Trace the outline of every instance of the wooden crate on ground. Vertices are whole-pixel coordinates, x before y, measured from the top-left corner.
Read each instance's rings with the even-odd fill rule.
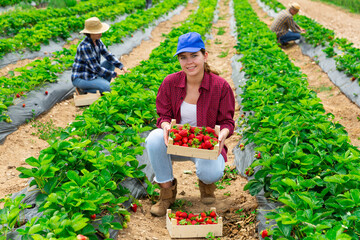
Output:
[[[222,217],[218,217],[218,223],[214,224],[194,225],[177,225],[177,220],[173,218],[171,219],[169,218],[169,214],[171,214],[171,209],[167,209],[166,220],[166,226],[171,238],[205,238],[210,232],[214,234],[212,236],[221,237],[223,233],[223,224]],[[216,208],[212,207],[210,210],[216,212]]]
[[[169,137],[169,141],[167,149],[167,153],[170,154],[189,157],[199,158],[204,159],[215,160],[218,158],[219,144],[218,142],[215,146],[213,150],[207,149],[200,149],[194,148],[175,145],[173,145],[174,141],[173,138]],[[220,130],[220,126],[216,125],[214,129],[216,134],[219,135]],[[180,124],[176,124],[176,119],[172,119],[171,124],[171,129],[174,125],[183,126]]]
[[[74,100],[75,106],[79,107],[80,106],[86,106],[90,105],[94,102],[101,97],[101,95],[99,91],[98,91],[95,93],[80,94],[76,91],[74,94]]]

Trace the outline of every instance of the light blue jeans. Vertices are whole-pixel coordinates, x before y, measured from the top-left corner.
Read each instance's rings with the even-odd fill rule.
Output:
[[[110,85],[111,77],[106,78],[98,77],[92,80],[86,80],[79,78],[74,79],[73,84],[74,86],[84,90],[84,92],[96,93],[98,89],[101,93],[106,92],[110,92],[111,90]],[[100,65],[106,69],[114,72],[115,66],[106,60]]]
[[[191,161],[195,163],[196,169],[196,173],[199,179],[206,184],[210,184],[220,180],[223,175],[225,167],[225,161],[221,153],[216,160],[212,160],[196,158],[173,155],[167,154],[167,148],[164,141],[163,129],[158,128],[152,131],[148,136],[145,141],[146,145],[146,149],[155,174],[155,182],[160,183],[165,183],[173,180],[174,178],[173,174],[172,161]]]
[[[284,35],[279,38],[281,44],[284,44],[290,41],[300,39],[301,35],[300,33],[295,33],[291,31],[288,32]]]

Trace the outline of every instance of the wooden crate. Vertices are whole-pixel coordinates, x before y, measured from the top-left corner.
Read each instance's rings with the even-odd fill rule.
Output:
[[[81,94],[81,95],[76,91],[74,94],[74,100],[75,106],[86,106],[90,105],[94,102],[101,97],[101,95],[99,91],[95,92],[97,93],[93,93]]]
[[[174,141],[169,135],[169,140],[167,149],[167,153],[170,154],[183,156],[190,157],[205,159],[213,160],[217,160],[218,156],[219,146],[219,142],[215,145],[213,150],[205,149],[200,149],[175,145],[173,145]],[[219,135],[220,130],[220,126],[216,125],[214,130],[217,135]],[[180,124],[176,124],[176,119],[172,119],[171,124],[171,129],[174,125],[183,126]]]
[[[207,236],[209,232],[212,232],[214,236],[219,237],[223,236],[222,235],[223,225],[222,217],[218,217],[218,223],[216,224],[193,225],[177,225],[177,220],[173,218],[170,221],[169,214],[171,214],[171,209],[167,209],[166,220],[166,226],[171,238],[203,238]],[[213,208],[209,209],[216,212],[216,208],[212,207]]]

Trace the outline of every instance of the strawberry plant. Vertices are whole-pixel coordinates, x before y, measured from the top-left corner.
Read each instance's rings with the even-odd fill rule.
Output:
[[[24,194],[18,196],[13,200],[7,197],[4,199],[0,199],[0,202],[4,202],[4,206],[0,211],[0,227],[1,225],[0,232],[1,236],[0,239],[6,239],[8,233],[12,231],[12,229],[16,226],[18,227],[22,225],[21,222],[25,219],[21,218],[21,213],[26,209],[31,207],[32,206],[21,202],[25,196]],[[6,238],[1,238],[4,237]]]
[[[48,8],[40,11],[33,9],[26,11],[17,10],[6,12],[0,15],[0,31],[2,31],[4,35],[12,35],[17,33],[23,28],[28,28],[34,26],[36,23],[48,20],[49,19],[76,15],[80,16],[87,13],[107,6],[116,4],[120,2],[120,0],[113,0],[103,1],[89,0],[85,2],[83,1],[78,3],[76,6],[67,8],[57,9]]]
[[[261,158],[254,158],[251,168],[258,167],[259,169],[244,189],[255,195],[264,190],[266,196],[283,204],[265,216],[269,219],[275,219],[276,227],[270,231],[273,239],[333,239],[337,238],[350,239],[357,239],[359,230],[357,222],[360,218],[355,214],[359,211],[358,198],[360,186],[357,182],[360,152],[356,147],[351,145],[344,127],[333,121],[334,115],[326,114],[315,92],[308,89],[306,78],[289,60],[287,56],[276,46],[276,36],[268,28],[266,24],[259,21],[256,14],[245,0],[234,0],[235,14],[239,35],[237,50],[244,55],[241,59],[248,80],[244,88],[244,92],[241,96],[244,111],[253,111],[246,122],[248,126],[243,135],[247,142],[252,142],[256,144],[255,152],[261,152]]]

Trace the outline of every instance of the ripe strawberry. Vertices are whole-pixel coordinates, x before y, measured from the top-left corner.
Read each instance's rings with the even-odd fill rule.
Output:
[[[20,98],[20,94],[18,92],[16,95],[16,98]]]
[[[185,137],[189,136],[188,135],[188,131],[185,129],[184,129],[179,132],[180,136]]]
[[[262,238],[268,237],[268,232],[265,228],[265,230],[263,230],[261,234]]]
[[[24,108],[25,107],[25,103],[21,106]]]
[[[210,212],[209,216],[212,218],[216,217],[216,215],[215,211],[211,211],[213,212]]]
[[[191,133],[188,138],[191,139],[195,138],[195,135],[192,133]]]
[[[89,238],[83,235],[79,234],[77,236],[77,240],[88,240]]]
[[[213,223],[211,219],[209,219],[205,222],[208,224],[212,224]]]
[[[206,131],[210,134],[211,133],[215,133],[215,130],[209,127],[206,127]]]
[[[188,142],[188,138],[187,137],[183,137],[182,140],[182,141],[184,144]]]
[[[96,218],[96,214],[93,214],[89,217],[93,220],[97,219]]]
[[[189,147],[190,146],[186,143],[182,144],[181,146],[185,147]]]
[[[179,142],[174,142],[173,146],[174,145],[176,145],[181,146],[182,144],[182,142],[178,141]]]
[[[183,138],[182,137],[180,134],[176,133],[175,136],[174,141],[179,141]]]
[[[175,133],[173,134],[178,133],[178,130],[176,129],[170,129],[170,132]]]
[[[249,170],[246,170],[245,174],[248,176],[249,176]]]
[[[203,134],[198,134],[195,138],[199,140],[200,143],[203,139]]]
[[[180,216],[182,212],[181,211],[177,211],[176,213],[176,217],[180,217]]]
[[[203,212],[199,215],[203,218],[207,217],[206,216],[206,213],[204,212]]]
[[[209,148],[213,147],[210,141],[205,141],[204,144],[203,148],[207,149],[211,149]]]
[[[45,95],[48,95],[48,91],[45,91]]]
[[[262,158],[261,157],[261,153],[259,151],[256,157],[258,159]]]
[[[205,142],[211,139],[211,137],[207,135],[206,134],[203,138],[204,143]]]
[[[186,212],[182,212],[180,215],[180,217],[184,218],[188,218],[186,217],[188,216]]]
[[[137,210],[137,205],[138,204],[135,203],[131,204],[131,210],[134,212],[138,211]]]
[[[192,213],[189,213],[188,217],[190,220],[194,220],[196,217],[197,216]]]
[[[354,81],[357,79],[354,77],[352,77],[351,80]]]
[[[192,220],[191,223],[192,225],[196,225],[197,223],[197,221],[196,220]]]

